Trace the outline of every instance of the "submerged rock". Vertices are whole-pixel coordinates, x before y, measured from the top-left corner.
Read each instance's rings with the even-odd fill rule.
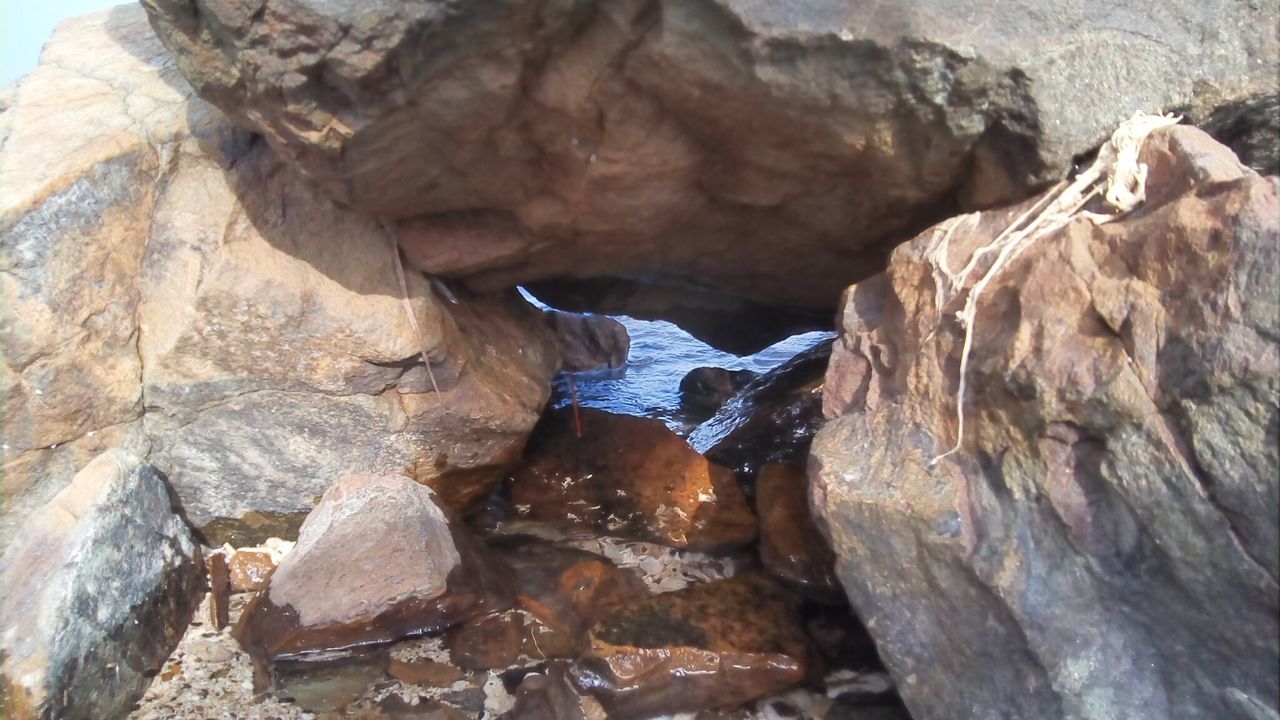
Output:
[[[755,474],[767,463],[804,464],[813,437],[823,422],[822,407],[824,375],[831,352],[831,341],[824,338],[781,365],[753,380],[721,406],[714,415],[691,433],[688,439],[690,445],[713,461],[741,472]]]
[[[524,462],[514,471],[507,485],[508,498],[514,518],[548,523],[568,530],[581,529],[604,535],[643,540],[694,550],[720,550],[743,546],[755,538],[756,522],[731,471],[707,461],[658,420],[613,414],[594,409],[569,407],[549,412],[536,430]],[[577,433],[580,419],[581,438]]]
[[[475,619],[453,628],[445,636],[445,646],[449,652],[451,662],[464,669],[473,670],[503,669],[513,664],[520,654],[523,636],[523,620],[517,612]]]
[[[939,718],[1257,718],[1280,704],[1280,446],[1280,308],[1280,202],[1276,179],[1259,177],[1198,129],[1174,126],[1151,134],[1137,159],[1148,167],[1145,202],[1134,213],[1102,225],[1078,218],[1025,248],[984,290],[977,312],[960,451],[935,462],[957,441],[957,374],[963,334],[953,319],[961,304],[939,277],[962,267],[1031,203],[958,219],[929,231],[894,252],[887,274],[849,289],[841,318],[843,332],[828,374],[827,410],[833,417],[813,444],[811,492],[838,557],[838,573],[916,720]]]
[[[249,603],[232,633],[257,662],[340,654],[414,634],[440,631],[469,619],[511,607],[512,597],[504,569],[438,505],[432,491],[407,477],[352,474],[331,486],[303,525],[297,545],[272,574],[266,588]]]
[[[3,652],[4,715],[15,720],[92,720],[120,717],[139,699],[182,635],[197,608],[204,583],[201,556],[187,526],[172,510],[168,486],[158,473],[135,456],[112,450],[89,462],[53,500],[32,514],[0,562],[0,648]]]
[[[1119,8],[1109,0],[1003,0],[982,4],[934,0],[893,5],[826,0],[797,3],[674,0],[381,3],[373,7],[267,0],[245,7],[181,0],[146,0],[155,28],[199,93],[269,142],[292,166],[342,204],[368,214],[404,218],[402,238],[421,267],[490,289],[546,277],[652,277],[782,306],[830,309],[844,285],[877,270],[887,249],[914,230],[955,210],[1017,200],[1057,177],[1137,108],[1159,111],[1189,108],[1200,118],[1219,105],[1275,92],[1277,10],[1274,4],[1208,0],[1173,0]]]
[[[805,677],[807,651],[804,637],[784,592],[763,577],[749,575],[695,586],[679,591],[639,599],[607,614],[591,631],[591,650],[571,667],[576,687],[595,696],[612,718],[638,718],[717,707],[733,707],[801,683]]]
[[[603,315],[591,315],[550,310],[545,313],[546,320],[561,345],[563,370],[573,372],[620,368],[626,363],[630,346],[630,339],[625,326],[616,319]]]
[[[405,309],[393,264],[393,242],[374,220],[338,206],[295,177],[267,146],[191,94],[136,5],[65,22],[44,49],[44,63],[17,84],[14,104],[4,113],[0,165],[0,287],[6,307],[0,333],[3,357],[4,508],[24,512],[53,496],[77,468],[106,446],[128,447],[167,475],[189,519],[211,544],[250,544],[286,532],[287,519],[309,512],[332,478],[356,468],[403,473],[435,486],[460,507],[499,481],[507,463],[517,457],[550,392],[559,352],[538,312],[513,293],[482,297],[459,289],[453,304],[420,273],[408,272],[405,287],[442,395],[435,393],[419,355],[422,348]]]
[[[758,377],[758,373],[748,370],[732,370],[716,367],[699,367],[690,371],[681,379],[679,387],[682,405],[688,411],[709,417],[713,414],[731,397]]]
[[[511,711],[501,716],[499,720],[589,720],[582,706],[582,699],[576,692],[568,676],[565,662],[548,663],[544,671],[525,675],[516,691],[514,705]]]
[[[760,556],[765,569],[780,579],[812,596],[843,603],[843,592],[835,576],[834,557],[827,539],[822,536],[814,522],[808,503],[808,480],[804,469],[789,465],[769,464],[762,469],[756,481],[756,502],[760,526]]]
[[[521,545],[501,555],[513,570],[518,604],[536,620],[526,625],[528,641],[524,652],[534,657],[553,658],[574,658],[587,646],[587,632],[602,614],[647,592],[644,583],[634,573],[624,570],[592,553],[539,543]]]

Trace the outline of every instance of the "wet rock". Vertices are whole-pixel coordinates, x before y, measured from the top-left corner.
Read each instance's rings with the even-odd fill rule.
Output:
[[[402,699],[399,694],[393,693],[377,703],[377,708],[384,716],[393,720],[472,720],[470,716],[451,706],[432,699],[420,698],[418,704],[413,704]]]
[[[630,346],[630,338],[624,325],[616,319],[603,315],[591,315],[550,310],[545,313],[546,320],[561,345],[563,370],[573,372],[622,367],[626,361]]]
[[[1028,247],[982,292],[968,373],[962,450],[934,463],[957,442],[957,374],[963,336],[953,319],[963,300],[938,289],[942,268],[960,269],[1029,205],[958,219],[945,246],[945,228],[932,229],[895,251],[887,274],[849,289],[841,316],[843,332],[827,378],[848,391],[826,396],[832,419],[813,444],[811,494],[837,554],[839,577],[874,637],[913,717],[924,720],[965,714],[974,718],[1251,717],[1280,702],[1280,529],[1275,510],[1280,504],[1280,350],[1280,311],[1280,206],[1275,178],[1260,178],[1198,129],[1173,126],[1150,135],[1137,160],[1147,165],[1146,202],[1131,214],[1100,226],[1079,217]]]
[[[513,570],[518,604],[536,619],[526,625],[526,653],[534,657],[553,658],[574,658],[587,646],[587,631],[605,612],[647,592],[644,583],[633,573],[624,570],[592,553],[541,544],[526,544],[504,553],[502,557]]]
[[[239,549],[232,554],[229,565],[231,588],[236,592],[258,591],[264,588],[270,575],[275,569],[277,562],[266,550]]]
[[[578,695],[568,677],[565,663],[549,663],[542,673],[532,673],[525,676],[516,691],[514,706],[510,712],[500,716],[504,720],[587,720]]]
[[[747,370],[732,370],[716,367],[701,367],[693,369],[682,378],[679,386],[682,406],[688,411],[709,417],[731,397],[757,377],[758,373]]]
[[[503,615],[472,620],[449,631],[445,636],[445,646],[449,651],[451,661],[459,667],[470,670],[486,670],[496,668],[506,668],[515,662],[520,652],[523,633],[523,624],[520,614],[508,613]]]
[[[763,577],[748,575],[639,599],[608,614],[592,630],[592,649],[571,668],[576,687],[597,697],[611,717],[632,718],[692,711],[713,707],[732,707],[777,692],[804,680],[807,652],[804,638],[784,591]]]
[[[437,505],[431,490],[404,476],[357,474],[346,476],[329,489],[303,525],[297,545],[272,574],[266,588],[250,602],[232,633],[258,662],[335,652],[387,642],[411,634],[440,631],[471,618],[510,607],[512,599],[505,575],[495,560]]]
[[[920,226],[954,212],[957,203],[980,208],[1019,199],[1059,175],[1137,107],[1155,111],[1189,108],[1199,117],[1227,102],[1275,92],[1277,10],[1273,4],[1179,0],[1118,10],[1107,0],[965,3],[931,0],[892,7],[832,0],[793,3],[639,0],[617,3],[520,1],[449,5],[383,4],[357,12],[345,4],[296,4],[283,0],[215,9],[194,0],[146,0],[157,31],[199,93],[269,142],[292,166],[340,202],[370,215],[406,218],[400,233],[420,267],[489,288],[549,277],[655,277],[776,305],[829,309],[844,285],[875,270],[889,247]]]
[[[755,520],[730,470],[708,462],[658,420],[613,414],[589,408],[580,408],[582,436],[578,438],[573,408],[550,411],[537,429],[524,462],[513,474],[507,487],[513,518],[620,537],[651,541],[690,550],[721,550],[745,545],[755,538]]]
[[[276,684],[275,695],[282,700],[286,700],[311,713],[341,713],[350,705],[364,696],[370,685],[385,676],[387,660],[385,653],[375,653],[351,659],[345,659],[337,661],[310,661],[281,663],[275,668]]]
[[[831,341],[824,338],[790,360],[757,378],[722,405],[716,413],[688,436],[689,444],[714,462],[731,467],[740,472],[754,474],[768,463],[804,464],[813,437],[823,422],[822,407],[824,376],[831,352]]]
[[[788,584],[800,588],[807,594],[839,603],[843,602],[843,592],[835,576],[834,557],[827,540],[819,533],[808,505],[808,479],[803,468],[789,465],[769,464],[762,469],[756,481],[756,502],[760,526],[760,556],[765,569]]]
[[[873,638],[849,604],[835,605],[824,603],[808,602],[801,606],[805,630],[816,657],[823,661],[824,669],[848,669],[860,671],[882,670],[884,666],[880,659]]]
[[[337,206],[291,176],[270,149],[191,94],[136,5],[124,7],[64,23],[46,47],[43,64],[21,81],[4,119],[6,141],[0,151],[0,288],[8,310],[1,325],[5,508],[26,512],[55,494],[77,468],[107,447],[128,447],[167,475],[189,518],[210,544],[251,544],[283,530],[257,527],[258,521],[307,513],[333,478],[353,468],[398,472],[444,487],[450,474],[487,472],[488,487],[497,482],[538,418],[559,361],[554,341],[537,311],[512,294],[478,296],[458,288],[454,305],[421,274],[409,271],[406,288],[445,402],[431,388],[392,266],[392,243],[376,221]]]
[[[222,552],[212,552],[205,558],[210,596],[209,607],[209,619],[214,629],[221,630],[229,624],[229,606],[231,587],[226,558]]]
[[[121,716],[142,696],[151,676],[160,669],[191,620],[203,592],[203,569],[199,551],[186,525],[172,510],[168,488],[159,473],[136,457],[120,451],[108,451],[87,464],[51,502],[30,515],[0,563],[0,648],[3,652],[3,680],[6,716],[15,720],[58,718],[93,720]]]
[[[457,690],[444,693],[440,696],[443,701],[473,717],[477,717],[486,710],[486,700],[488,696],[482,687],[470,687],[461,690]]]
[[[464,677],[465,673],[454,665],[426,660],[408,661],[392,658],[389,665],[388,674],[392,677],[405,683],[434,687],[448,687]]]

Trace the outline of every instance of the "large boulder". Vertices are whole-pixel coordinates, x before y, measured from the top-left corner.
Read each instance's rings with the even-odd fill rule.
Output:
[[[1275,93],[1277,7],[1267,3],[1173,0],[1120,7],[1104,0],[973,3],[940,0],[892,5],[824,0],[780,3],[739,0],[379,2],[144,0],[157,31],[198,93],[265,138],[289,163],[342,204],[402,220],[402,241],[422,268],[491,288],[539,278],[621,276],[695,285],[772,305],[830,308],[851,279],[873,272],[889,244],[956,208],[1017,199],[1061,172],[1135,110],[1185,109],[1204,117],[1216,106]]]
[[[17,85],[15,103],[0,116],[0,287],[7,309],[0,321],[0,350],[3,354],[5,506],[8,511],[34,506],[58,491],[61,471],[113,443],[143,454],[169,477],[190,520],[213,542],[253,543],[298,521],[335,478],[350,469],[402,472],[436,487],[447,501],[461,508],[485,492],[519,453],[548,396],[559,353],[538,312],[512,293],[490,296],[440,290],[419,273],[408,271],[405,291],[423,338],[410,323],[395,270],[393,242],[375,220],[344,210],[295,179],[269,149],[194,96],[176,72],[137,6],[64,22],[46,48],[41,66]],[[430,376],[419,355],[424,346],[431,363]]]
[[[3,654],[4,716],[13,720],[55,719],[88,720],[123,717],[173,650],[197,608],[203,583],[201,556],[187,525],[173,512],[169,491],[162,477],[137,457],[121,451],[107,451],[91,461],[54,499],[27,517],[19,539],[9,547],[0,564],[0,650]]]
[[[1081,216],[1030,245],[984,288],[977,304],[960,451],[937,460],[957,441],[957,387],[963,334],[954,317],[967,294],[953,293],[947,278],[1030,207],[1030,203],[966,217],[923,234],[894,253],[887,273],[852,287],[844,297],[843,333],[828,371],[826,409],[834,417],[818,434],[810,456],[811,503],[823,518],[838,557],[838,573],[916,718],[1272,718],[1280,696],[1280,452],[1276,441],[1280,426],[1280,224],[1276,177],[1261,178],[1199,130],[1175,126],[1149,136],[1138,159],[1149,167],[1145,204],[1117,221],[1099,225]]]

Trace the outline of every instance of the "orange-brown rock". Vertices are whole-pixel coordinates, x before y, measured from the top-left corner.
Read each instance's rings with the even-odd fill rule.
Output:
[[[264,551],[242,549],[233,553],[227,565],[230,575],[231,589],[235,592],[257,591],[265,587],[267,580],[276,567],[276,563],[269,553]]]
[[[834,573],[834,556],[827,541],[817,529],[808,505],[808,479],[804,468],[780,464],[769,464],[762,469],[756,480],[756,501],[760,526],[760,557],[765,568],[779,578],[817,597],[843,600],[843,594]]]
[[[452,629],[445,635],[444,643],[449,652],[451,661],[459,667],[470,670],[484,670],[508,667],[516,661],[521,650],[523,635],[523,623],[520,614],[512,612],[473,620]]]
[[[411,634],[441,631],[466,620],[510,607],[512,600],[505,569],[436,503],[433,491],[405,476],[355,474],[344,477],[327,491],[302,526],[298,542],[271,575],[267,587],[250,602],[233,632],[244,648],[258,661],[296,658],[323,651],[343,651],[389,641]]]
[[[591,650],[573,665],[572,672],[577,688],[596,697],[612,718],[633,718],[692,711],[713,707],[731,707],[783,690],[804,680],[807,660],[806,641],[784,591],[762,575],[750,575],[688,587],[684,590],[641,598],[608,614],[591,629]]]
[[[572,407],[549,412],[532,436],[526,461],[513,474],[508,486],[513,518],[545,522],[569,530],[586,530],[607,535],[655,542],[677,548],[705,551],[723,550],[745,545],[755,538],[757,524],[731,471],[707,461],[658,420],[619,415],[582,407],[580,438]]]
[[[596,620],[609,610],[647,592],[644,583],[635,575],[588,552],[540,544],[523,545],[502,555],[514,571],[517,599],[520,606],[536,618],[526,626],[526,653],[536,657],[553,658],[574,658],[587,646],[587,633]]]

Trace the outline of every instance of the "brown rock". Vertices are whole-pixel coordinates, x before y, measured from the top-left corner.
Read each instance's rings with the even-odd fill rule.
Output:
[[[517,599],[520,607],[533,615],[536,620],[526,625],[526,653],[534,657],[553,658],[574,658],[587,646],[587,631],[602,614],[647,592],[643,582],[637,576],[587,552],[541,544],[525,544],[503,554],[503,558],[514,571]]]
[[[522,617],[516,613],[507,614],[478,619],[467,622],[449,631],[445,636],[444,643],[450,654],[451,661],[459,667],[470,670],[484,670],[507,667],[513,664],[519,656],[523,635]]]
[[[284,530],[260,528],[258,520],[304,515],[333,479],[352,467],[409,474],[422,483],[469,472],[486,488],[499,481],[508,461],[518,455],[548,396],[559,353],[540,313],[512,293],[477,295],[459,287],[453,304],[420,273],[409,271],[405,284],[444,402],[432,390],[392,265],[393,244],[375,220],[336,205],[293,177],[270,149],[191,93],[136,5],[66,22],[46,46],[43,65],[21,81],[0,126],[0,291],[6,310],[0,326],[4,510],[25,513],[49,499],[94,455],[112,446],[137,451],[169,478],[190,520],[210,544],[251,544]],[[0,543],[6,540],[16,519],[0,518]]]
[[[616,319],[603,315],[592,315],[548,310],[544,317],[560,343],[562,351],[562,370],[576,372],[610,368],[619,368],[625,364],[630,349],[630,338],[624,325]]]
[[[837,553],[839,577],[875,639],[913,718],[953,718],[959,706],[978,718],[1253,717],[1280,702],[1280,521],[1280,447],[1276,442],[1280,401],[1280,204],[1276,178],[1260,178],[1199,130],[1175,126],[1150,135],[1137,159],[1148,167],[1145,203],[1126,216],[1102,225],[1079,217],[1030,245],[987,285],[978,303],[960,451],[934,462],[957,442],[957,375],[963,334],[954,319],[978,273],[953,294],[941,280],[943,266],[957,271],[1034,202],[962,218],[945,228],[933,228],[894,252],[887,274],[849,289],[841,318],[843,331],[828,377],[845,391],[828,396],[829,423],[814,440],[811,497]]]
[[[514,705],[511,711],[499,717],[503,720],[588,720],[582,706],[582,700],[576,692],[566,673],[566,663],[554,662],[548,664],[543,672],[526,674],[515,693]]]
[[[756,498],[760,527],[760,556],[765,568],[780,579],[816,597],[842,601],[844,594],[835,577],[834,556],[827,541],[817,529],[808,505],[808,480],[804,469],[789,465],[769,464],[762,469],[756,481]]]
[[[1218,105],[1275,93],[1277,11],[1272,3],[1172,0],[1115,11],[1112,1],[1001,0],[993,5],[931,0],[892,7],[836,0],[803,2],[502,2],[439,6],[392,3],[354,10],[346,4],[267,0],[247,6],[178,0],[147,0],[157,32],[201,95],[265,138],[290,165],[340,202],[370,215],[409,218],[402,235],[423,268],[491,288],[547,277],[652,276],[780,305],[830,308],[843,286],[881,264],[883,252],[921,222],[940,218],[959,202],[981,207],[1015,200],[1058,176],[1135,108],[1193,108],[1199,116]]]
[[[708,462],[658,420],[619,415],[588,408],[581,408],[582,438],[577,437],[572,407],[548,412],[531,441],[526,460],[513,474],[507,488],[514,518],[544,522],[566,529],[586,529],[602,534],[648,541],[691,550],[723,550],[744,545],[755,538],[755,520],[730,470]]]
[[[805,678],[807,647],[795,613],[789,606],[786,594],[762,576],[742,576],[698,585],[679,591],[641,598],[608,614],[592,630],[592,647],[586,656],[573,665],[572,672],[577,688],[596,696],[611,717],[630,718],[694,711],[712,707],[731,707],[784,690]]]
[[[419,661],[404,661],[392,658],[389,665],[388,673],[391,677],[406,683],[434,687],[448,687],[464,677],[465,673],[459,668],[449,664],[423,660]]]
[[[229,563],[231,589],[236,592],[244,592],[260,590],[265,587],[271,573],[275,570],[276,563],[269,552],[244,549],[240,549],[233,553]]]
[[[467,619],[510,607],[512,599],[504,574],[494,559],[436,504],[432,491],[406,477],[354,474],[343,478],[326,492],[301,529],[297,545],[272,574],[266,588],[250,602],[232,633],[257,661],[305,656],[320,651],[340,651],[386,642],[411,634],[441,631]]]
[[[206,557],[206,569],[210,595],[209,608],[210,616],[209,620],[215,629],[221,630],[229,624],[229,605],[231,588],[226,558],[222,552],[214,552]]]

